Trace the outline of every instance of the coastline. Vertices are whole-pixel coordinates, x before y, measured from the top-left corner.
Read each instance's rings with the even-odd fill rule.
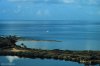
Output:
[[[22,43],[21,45],[16,45],[16,43],[20,38],[15,36],[11,36],[12,35],[8,36],[1,36],[0,39],[0,56],[16,56],[21,57],[34,59],[33,58],[47,59],[51,59],[62,60],[76,62],[81,63],[87,65],[93,65],[100,64],[100,51],[86,50],[78,51],[80,50],[75,51],[77,50],[65,50],[55,49],[51,50],[45,49],[46,50],[41,49],[37,49],[33,48],[34,49],[30,48],[26,48],[28,47],[26,46]],[[31,39],[26,39],[29,40],[31,41]],[[25,40],[24,38],[21,39]]]
[[[33,60],[33,58],[48,59],[53,59],[60,60],[71,61],[80,63],[88,65],[93,65],[100,64],[100,51],[95,51],[89,50],[91,51],[86,50],[82,51],[78,51],[64,50],[55,49],[53,50],[49,50],[35,49],[27,48],[23,48],[19,46],[16,46],[12,48],[8,48],[0,50],[0,56],[15,56],[27,58],[32,58]]]

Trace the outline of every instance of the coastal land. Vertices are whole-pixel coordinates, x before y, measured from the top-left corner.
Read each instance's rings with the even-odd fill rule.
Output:
[[[65,50],[55,49],[51,50],[45,49],[40,49],[30,48],[26,48],[28,47],[23,44],[20,45],[22,46],[16,45],[16,43],[18,39],[16,36],[7,36],[5,37],[0,37],[0,56],[17,56],[21,58],[30,58],[35,59],[33,58],[48,59],[63,60],[67,61],[71,61],[81,63],[87,65],[93,65],[100,64],[100,51],[85,50],[80,51],[76,50],[78,51],[74,50]]]

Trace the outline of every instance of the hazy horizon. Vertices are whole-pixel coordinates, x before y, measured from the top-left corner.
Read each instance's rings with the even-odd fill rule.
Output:
[[[80,20],[95,21],[100,21],[100,0],[0,0],[0,20]]]

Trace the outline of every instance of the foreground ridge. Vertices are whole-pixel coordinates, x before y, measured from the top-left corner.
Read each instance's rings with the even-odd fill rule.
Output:
[[[8,56],[6,55],[15,56],[27,58],[37,58],[46,59],[44,58],[49,59],[55,59],[68,61],[72,61],[84,64],[89,65],[93,65],[100,64],[100,51],[86,51],[88,50],[82,51],[78,51],[64,50],[55,49],[53,50],[47,50],[37,49],[23,48],[19,46],[16,46],[12,48],[8,48],[0,50],[0,55],[3,56]]]

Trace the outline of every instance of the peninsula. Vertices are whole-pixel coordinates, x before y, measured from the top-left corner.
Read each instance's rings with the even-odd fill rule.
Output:
[[[22,46],[16,45],[16,43],[18,39],[16,36],[7,36],[5,37],[1,36],[0,39],[0,56],[9,56],[7,55],[11,56],[15,56],[27,58],[34,58],[49,59],[53,59],[60,60],[71,61],[81,63],[87,65],[93,65],[100,64],[100,51],[85,50],[83,51],[67,50],[62,50],[56,49],[50,50],[46,49],[46,50],[41,49],[37,49],[33,48],[34,49],[30,48],[27,48],[23,43]]]

